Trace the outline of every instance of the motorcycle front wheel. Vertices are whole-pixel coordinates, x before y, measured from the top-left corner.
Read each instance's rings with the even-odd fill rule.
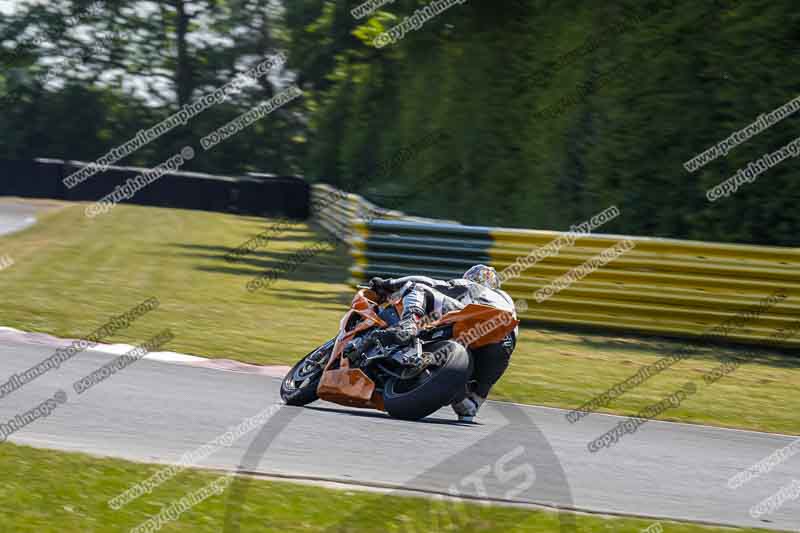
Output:
[[[322,374],[331,354],[335,341],[332,339],[304,357],[290,370],[282,382],[280,391],[281,397],[287,405],[302,406],[318,400],[317,390]]]

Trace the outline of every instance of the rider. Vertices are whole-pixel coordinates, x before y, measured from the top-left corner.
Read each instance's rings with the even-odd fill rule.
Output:
[[[516,316],[514,302],[506,292],[501,290],[499,276],[494,268],[479,264],[468,269],[461,279],[442,281],[423,276],[410,276],[393,279],[371,278],[369,287],[381,295],[393,294],[402,299],[403,309],[401,320],[396,326],[379,331],[376,335],[382,344],[406,344],[416,335],[421,321],[428,317],[438,318],[450,311],[460,309],[470,303],[488,305],[510,311]],[[516,345],[517,327],[499,343],[488,345],[472,350],[474,361],[473,385],[469,387],[465,397],[459,398],[451,405],[461,421],[472,421],[491,389],[508,367],[511,355]]]

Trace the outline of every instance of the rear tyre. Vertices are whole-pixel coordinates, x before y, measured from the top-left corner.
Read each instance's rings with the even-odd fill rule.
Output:
[[[472,372],[472,363],[470,354],[463,346],[453,341],[443,341],[426,347],[426,352],[433,352],[446,349],[447,356],[441,367],[431,367],[415,378],[404,380],[393,378],[387,381],[383,394],[385,410],[393,417],[406,420],[420,420],[452,402],[459,394],[463,394]]]
[[[331,340],[305,356],[291,369],[282,382],[280,391],[281,397],[287,405],[302,406],[318,400],[317,390],[324,368],[330,357],[335,341]]]

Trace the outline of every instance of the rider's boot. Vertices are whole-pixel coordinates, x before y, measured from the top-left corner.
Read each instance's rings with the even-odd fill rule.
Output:
[[[460,422],[473,422],[482,404],[485,402],[486,398],[482,397],[474,392],[469,392],[465,398],[450,405],[458,416]]]

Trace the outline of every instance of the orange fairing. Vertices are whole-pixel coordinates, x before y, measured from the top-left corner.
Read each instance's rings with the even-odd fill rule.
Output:
[[[365,408],[384,409],[382,397],[375,390],[375,384],[361,369],[353,368],[341,368],[333,370],[326,370],[317,388],[318,396],[322,399],[343,405]]]
[[[384,410],[383,398],[376,388],[375,382],[359,368],[350,368],[349,359],[343,356],[344,349],[353,338],[374,327],[385,328],[388,324],[375,313],[377,296],[374,292],[362,288],[353,298],[351,308],[345,315],[340,324],[340,332],[336,339],[332,354],[326,366],[317,389],[319,398],[343,405]],[[453,324],[453,340],[471,348],[475,348],[499,342],[518,325],[519,321],[515,319],[513,313],[485,305],[469,304],[465,308],[448,313],[429,326]],[[394,302],[397,312],[402,315],[401,303]]]
[[[477,304],[469,304],[463,309],[451,312],[443,316],[441,320],[441,324],[453,323],[453,340],[470,348],[476,348],[500,342],[519,324],[519,320],[515,319],[512,312],[498,309],[494,307]]]
[[[362,288],[353,298],[350,311],[346,313],[340,324],[340,332],[335,342],[332,355],[321,378],[317,391],[318,395],[321,399],[349,406],[371,408],[383,410],[383,399],[375,390],[375,384],[362,370],[349,368],[349,360],[342,356],[343,350],[352,339],[364,331],[376,327],[386,327],[387,325],[373,310],[375,305],[373,292]],[[360,315],[361,319],[351,330],[347,330],[348,325],[353,321],[355,315]]]
[[[361,310],[368,310],[378,301],[378,297],[372,290],[366,289],[362,289],[357,292],[352,301],[351,306],[352,309]]]

